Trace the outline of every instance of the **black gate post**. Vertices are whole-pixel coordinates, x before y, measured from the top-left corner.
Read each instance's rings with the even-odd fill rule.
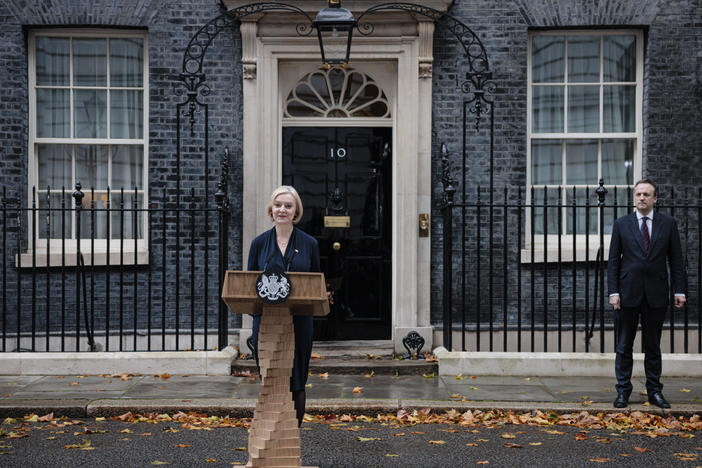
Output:
[[[604,316],[605,312],[605,301],[604,299],[606,294],[605,290],[604,273],[605,264],[604,251],[604,216],[605,198],[607,191],[604,186],[604,179],[599,179],[599,187],[595,190],[598,198],[599,220],[599,243],[598,270],[600,289],[599,299],[600,319],[600,352],[605,353],[605,320]]]
[[[450,351],[452,350],[452,268],[453,265],[452,258],[453,210],[453,199],[455,191],[451,174],[450,164],[446,145],[442,143],[441,148],[442,181],[443,185],[443,193],[440,208],[441,206],[443,221],[443,341],[444,347]]]
[[[72,195],[75,201],[75,218],[76,248],[76,273],[75,280],[76,284],[75,313],[76,339],[76,351],[80,351],[80,319],[81,307],[80,309],[81,285],[80,281],[81,275],[81,228],[81,221],[82,201],[84,196],[80,182],[75,183],[75,190]]]
[[[228,345],[228,313],[227,306],[221,298],[221,292],[223,285],[225,273],[228,265],[228,244],[229,238],[228,219],[229,211],[228,188],[229,156],[229,150],[225,147],[221,170],[220,181],[217,186],[218,190],[215,194],[218,212],[218,230],[219,234],[218,257],[218,343],[218,349],[222,349]]]

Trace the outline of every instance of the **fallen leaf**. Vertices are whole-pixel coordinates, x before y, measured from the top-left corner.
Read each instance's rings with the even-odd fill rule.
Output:
[[[501,438],[506,439],[514,439],[517,437],[513,434],[509,433],[502,433],[500,436]]]
[[[38,421],[41,422],[48,422],[54,419],[54,417],[53,413],[50,413],[38,418]]]
[[[592,400],[585,400],[581,402],[582,407],[583,406],[590,406],[595,402]]]
[[[609,458],[601,458],[597,457],[599,458],[590,458],[589,461],[599,463],[604,463],[612,461],[614,461],[613,459]]]
[[[514,443],[513,443],[508,442],[503,444],[505,447],[512,448],[523,448],[522,445]]]
[[[322,379],[327,379],[329,378],[329,374],[330,373],[326,372],[322,374],[319,374],[319,377]]]
[[[463,380],[466,378],[461,374],[459,374],[455,376],[456,380]]]
[[[532,446],[538,446],[542,445],[542,442],[530,442],[529,445]]]
[[[588,438],[584,432],[578,432],[574,437],[575,440],[582,441],[587,440]]]
[[[435,377],[435,373],[433,372],[429,374],[422,374],[422,377],[427,378],[433,378]]]
[[[96,416],[95,421],[104,421],[107,419],[104,417],[97,417]]]
[[[473,447],[478,446],[478,444],[476,443],[467,443],[466,446]]]
[[[648,452],[649,450],[649,449],[642,447],[634,446],[633,449],[639,452]]]
[[[374,374],[374,371],[369,372],[371,373],[365,374],[364,373],[364,377],[367,378],[372,378]]]
[[[434,445],[444,445],[446,442],[443,440],[431,440],[427,443]]]
[[[399,457],[399,455],[397,454],[387,454],[384,456],[389,457]]]
[[[312,358],[310,359],[324,359],[324,357],[318,353],[316,352],[312,352],[310,357]]]
[[[687,393],[691,392],[691,390],[686,388],[683,388],[679,391]]]
[[[352,391],[352,393],[359,394],[363,392],[363,387],[357,386]]]
[[[82,438],[83,442],[82,444],[78,444],[64,445],[64,448],[69,449],[71,449],[92,450],[94,447],[91,446],[91,441],[87,439],[83,439]]]
[[[631,455],[632,454],[625,453],[622,453],[618,454],[619,456],[624,457],[630,457]]]
[[[529,377],[525,378],[524,380],[528,382],[529,381],[532,379]]]
[[[120,431],[120,433],[124,433],[126,434],[134,432],[132,431],[131,430],[127,428],[128,429],[124,429]]]
[[[543,430],[543,432],[554,435],[561,435],[566,434],[566,432],[553,429],[554,430]]]
[[[368,438],[357,436],[356,439],[357,441],[364,442],[379,440],[382,440],[379,438]]]
[[[240,451],[247,451],[247,448],[245,447],[237,447],[233,450]]]
[[[600,443],[607,444],[611,443],[611,439],[609,438],[604,438],[598,437],[596,440],[596,442]]]
[[[477,439],[478,442],[487,442],[490,440],[486,439],[480,438],[482,439]]]
[[[206,462],[212,463],[218,461],[215,459],[205,459]]]
[[[168,465],[171,463],[167,462],[161,461],[156,460],[151,462],[151,465]]]
[[[477,464],[483,465],[485,464],[489,464],[489,461],[485,460],[483,461],[477,461]]]
[[[407,435],[404,433],[393,433],[392,435],[395,437],[399,437]]]
[[[455,393],[451,395],[450,398],[455,399],[459,399],[463,397],[463,396],[457,393]]]
[[[160,378],[164,380],[168,379],[172,376],[168,373],[163,373],[159,375]]]

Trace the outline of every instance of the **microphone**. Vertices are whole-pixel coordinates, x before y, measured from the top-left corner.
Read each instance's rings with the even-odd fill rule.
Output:
[[[273,250],[270,254],[266,260],[264,264],[263,270],[265,271],[266,270],[268,265],[272,258],[275,254],[275,250]]]
[[[287,264],[286,271],[289,271],[292,263],[293,259],[298,252],[299,254],[299,250],[298,249],[294,249],[289,259]]]

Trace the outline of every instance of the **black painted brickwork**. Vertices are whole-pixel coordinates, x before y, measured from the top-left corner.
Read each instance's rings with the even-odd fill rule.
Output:
[[[526,58],[528,28],[599,27],[641,27],[646,33],[644,101],[644,173],[657,179],[669,193],[671,188],[695,190],[700,179],[702,134],[699,130],[702,89],[702,9],[700,0],[613,0],[599,3],[581,0],[456,0],[449,13],[473,29],[486,47],[495,83],[494,181],[499,201],[505,185],[512,201],[526,180]],[[76,0],[32,1],[0,0],[0,127],[0,185],[9,189],[9,195],[27,199],[27,72],[26,27],[61,26],[103,26],[147,28],[149,36],[150,88],[149,156],[150,192],[153,201],[175,201],[175,143],[176,139],[175,106],[185,98],[175,93],[184,49],[197,29],[220,13],[216,0],[177,1],[127,0],[121,2]],[[229,183],[231,205],[230,268],[240,267],[241,183],[241,90],[240,41],[237,28],[222,32],[208,52],[205,70],[213,94],[202,100],[210,105],[210,148],[209,193],[203,193],[202,120],[197,121],[197,138],[189,139],[183,123],[182,193],[186,196],[193,187],[198,197],[211,201],[220,167],[215,163],[226,145],[233,153]],[[456,42],[440,23],[436,31],[434,52],[433,131],[434,162],[432,172],[434,202],[440,199],[439,143],[447,143],[459,178],[457,198],[464,192],[474,194],[480,185],[482,200],[488,200],[489,166],[488,148],[489,134],[483,130],[469,139],[465,181],[462,176],[462,93],[459,88],[467,71]],[[442,262],[442,222],[438,209],[432,208],[432,322],[441,321]],[[154,273],[161,270],[161,249],[155,241],[151,254]],[[167,228],[169,267],[174,259],[172,239],[175,223],[170,219]],[[502,237],[500,224],[492,235],[496,244]],[[10,265],[15,251],[6,252],[5,261]],[[461,261],[456,255],[454,269]],[[10,231],[10,244],[16,243]]]
[[[621,0],[604,2],[532,0],[497,1],[457,0],[449,12],[473,30],[486,48],[495,82],[494,181],[496,203],[503,203],[505,186],[508,190],[508,203],[516,203],[520,190],[523,201],[526,180],[527,44],[529,28],[641,28],[645,38],[643,168],[644,174],[657,180],[667,201],[697,200],[702,158],[702,109],[702,2],[695,0],[669,2],[650,0]],[[474,118],[469,114],[466,165],[463,164],[462,102],[468,97],[459,88],[468,70],[452,35],[439,25],[435,37],[433,91],[433,181],[432,280],[432,323],[440,324],[442,319],[443,223],[437,206],[442,194],[439,146],[445,142],[451,155],[457,187],[456,201],[465,200],[475,202],[479,189],[482,203],[488,203],[490,177],[488,127],[483,125],[478,133],[473,130]],[[503,232],[500,210],[491,233],[487,209],[482,214],[481,255],[476,254],[475,215],[474,211],[466,216],[467,228],[465,242],[469,246],[466,271],[475,272],[478,257],[482,268],[481,301],[487,302],[487,268],[490,256],[489,243],[492,238],[494,250],[493,266],[501,275]],[[697,216],[692,212],[689,217],[678,221],[687,229],[686,244],[693,261],[688,267],[691,286],[697,284]],[[465,312],[473,324],[476,316],[476,285],[472,282],[467,291],[467,308],[461,307],[458,284],[454,284],[454,321]],[[498,277],[494,282],[493,318],[502,320],[502,283]],[[459,247],[463,231],[460,211],[456,209],[454,223],[454,240]],[[463,269],[462,251],[454,246],[453,272]],[[508,248],[508,267],[512,273],[516,267],[516,244]],[[517,305],[510,302],[508,322],[514,327],[517,322]],[[508,224],[508,245],[517,241],[516,227]],[[479,308],[484,326],[490,317],[484,304]],[[529,310],[522,305],[522,323],[530,321]],[[577,312],[578,323],[584,323],[583,306]],[[537,324],[542,323],[544,315],[540,309],[535,318]],[[573,289],[566,284],[563,297],[570,295]],[[553,325],[555,318],[552,307],[548,321]],[[528,286],[522,297],[528,300],[530,290]],[[543,310],[542,299],[537,297],[537,306]],[[543,288],[539,283],[536,294],[542,294]],[[554,283],[549,283],[548,290],[553,292]],[[597,204],[594,194],[590,203]]]
[[[5,187],[9,197],[17,197],[24,203],[28,200],[27,175],[28,102],[27,77],[27,39],[30,28],[70,27],[81,28],[138,28],[148,30],[149,90],[149,200],[157,206],[196,208],[195,299],[200,303],[204,292],[204,276],[209,275],[208,325],[216,327],[217,307],[217,214],[211,211],[205,224],[203,207],[216,208],[215,197],[223,149],[228,146],[232,153],[228,178],[230,207],[229,268],[240,268],[241,210],[241,86],[240,37],[237,25],[223,30],[208,50],[204,66],[211,95],[198,97],[200,102],[209,105],[209,169],[205,175],[203,123],[206,109],[198,107],[195,137],[191,137],[186,108],[181,109],[181,161],[179,178],[176,165],[176,105],[187,100],[179,81],[184,52],[192,36],[207,22],[221,14],[218,2],[206,0],[184,2],[156,0],[96,1],[27,1],[1,0],[0,5],[0,39],[3,45],[0,56],[0,187]],[[167,215],[166,231],[166,268],[164,276],[161,214],[154,215],[150,268],[153,282],[152,323],[160,327],[162,280],[166,278],[166,328],[173,329],[176,325],[175,302],[175,263],[181,264],[179,276],[181,303],[178,323],[182,331],[191,327],[190,300],[191,253],[190,248],[190,211],[177,215],[171,210]],[[58,330],[63,309],[68,330],[74,328],[75,288],[73,268],[66,278],[67,297],[63,305],[60,296],[60,271],[54,269],[50,275],[52,304],[50,318],[52,330]],[[7,299],[17,298],[17,270],[13,267],[17,244],[16,219],[8,219],[8,247],[4,260],[9,267],[7,271]],[[20,285],[23,308],[22,331],[31,331],[32,280],[30,271],[24,270]],[[125,266],[123,287],[124,329],[133,328],[132,299],[134,267]],[[111,272],[110,310],[112,331],[119,326],[119,269]],[[46,278],[42,269],[36,280],[38,294],[35,327],[42,330],[45,319]],[[139,297],[138,327],[146,326],[146,279],[149,268],[140,266],[137,293]],[[105,287],[97,287],[95,291],[97,329],[104,329]],[[16,315],[6,316],[7,333],[16,331]],[[203,327],[204,310],[196,310],[195,327]],[[180,253],[176,254],[176,217],[180,223]],[[205,236],[209,239],[209,264],[205,272]],[[99,267],[94,277],[97,284],[104,284],[104,274]],[[191,190],[195,190],[196,204],[190,205]],[[239,319],[231,318],[230,326],[238,327]],[[180,198],[175,188],[180,177]],[[24,237],[21,244],[25,249],[28,241]]]

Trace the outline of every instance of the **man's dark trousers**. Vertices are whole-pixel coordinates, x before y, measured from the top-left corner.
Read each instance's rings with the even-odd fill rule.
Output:
[[[632,354],[634,341],[639,321],[642,327],[642,338],[645,351],[644,369],[645,367],[647,393],[651,394],[662,391],[663,386],[660,381],[662,370],[660,343],[662,329],[666,308],[650,308],[645,298],[639,307],[623,307],[615,312],[615,331],[617,343],[616,347],[615,370],[617,381],[616,389],[618,393],[631,394],[633,388],[630,380],[632,373],[633,361]]]

